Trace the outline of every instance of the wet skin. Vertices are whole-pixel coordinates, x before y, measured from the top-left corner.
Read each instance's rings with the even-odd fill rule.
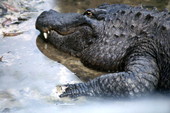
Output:
[[[89,96],[99,96],[120,98],[129,97],[136,97],[149,94],[156,91],[160,91],[162,92],[170,90],[170,20],[170,13],[167,11],[160,12],[154,9],[152,10],[148,10],[141,7],[132,7],[128,5],[120,5],[114,4],[112,5],[104,4],[96,8],[87,9],[84,14],[72,13],[60,13],[53,10],[43,12],[37,19],[36,24],[36,28],[40,31],[43,38],[60,50],[79,58],[86,67],[96,70],[104,71],[109,73],[96,78],[87,82],[74,84],[62,85],[67,87],[64,93],[59,96],[63,97],[70,96],[68,97]]]

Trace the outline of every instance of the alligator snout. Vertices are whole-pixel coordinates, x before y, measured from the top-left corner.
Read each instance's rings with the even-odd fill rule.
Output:
[[[76,31],[76,27],[82,24],[85,20],[84,21],[83,16],[82,14],[74,13],[60,13],[56,11],[52,10],[48,10],[50,11],[45,11],[41,13],[39,17],[37,18],[36,25],[36,29],[37,29],[43,34],[45,39],[47,39],[47,38],[51,31],[54,31],[61,35],[65,35],[70,34]]]

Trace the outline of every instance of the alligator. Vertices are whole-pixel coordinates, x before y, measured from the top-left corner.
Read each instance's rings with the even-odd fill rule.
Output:
[[[51,10],[42,12],[38,17],[36,21],[36,27],[40,32],[41,37],[53,45],[58,49],[79,58],[86,67],[96,70],[107,72],[109,72],[86,82],[80,83],[61,85],[66,88],[65,91],[59,97],[69,97],[73,98],[81,96],[107,97],[120,98],[130,98],[139,97],[157,92],[163,93],[170,91],[170,13],[166,10],[159,11],[155,8],[151,9],[147,9],[140,6],[132,6],[124,4],[103,4],[95,8],[88,8],[83,14],[75,13],[60,13],[51,9]]]

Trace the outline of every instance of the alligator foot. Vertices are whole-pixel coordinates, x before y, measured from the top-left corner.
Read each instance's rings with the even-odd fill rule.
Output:
[[[86,83],[78,83],[76,84],[68,84],[60,86],[61,87],[65,88],[65,92],[64,90],[63,92],[59,97],[61,98],[66,97],[75,98],[81,96],[92,96],[92,93],[89,93],[89,88],[88,88]]]

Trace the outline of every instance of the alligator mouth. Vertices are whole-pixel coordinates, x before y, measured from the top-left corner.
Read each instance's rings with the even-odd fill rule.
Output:
[[[63,36],[72,34],[77,31],[76,28],[72,28],[66,31],[62,30],[64,31],[52,29],[46,30],[48,29],[45,29],[43,31],[43,35],[45,39],[48,39],[48,37],[52,32],[56,32],[58,34]]]
[[[89,32],[89,28],[91,32],[92,28],[90,26],[86,25],[81,25],[77,27],[73,27],[68,29],[69,28],[66,29],[58,30],[50,28],[49,29],[45,29],[41,30],[44,32],[42,32],[45,39],[49,39],[47,38],[51,35],[49,34],[56,32],[54,33],[62,36],[66,36],[71,35],[81,30],[82,29],[86,30],[85,29],[87,30],[87,28]]]

